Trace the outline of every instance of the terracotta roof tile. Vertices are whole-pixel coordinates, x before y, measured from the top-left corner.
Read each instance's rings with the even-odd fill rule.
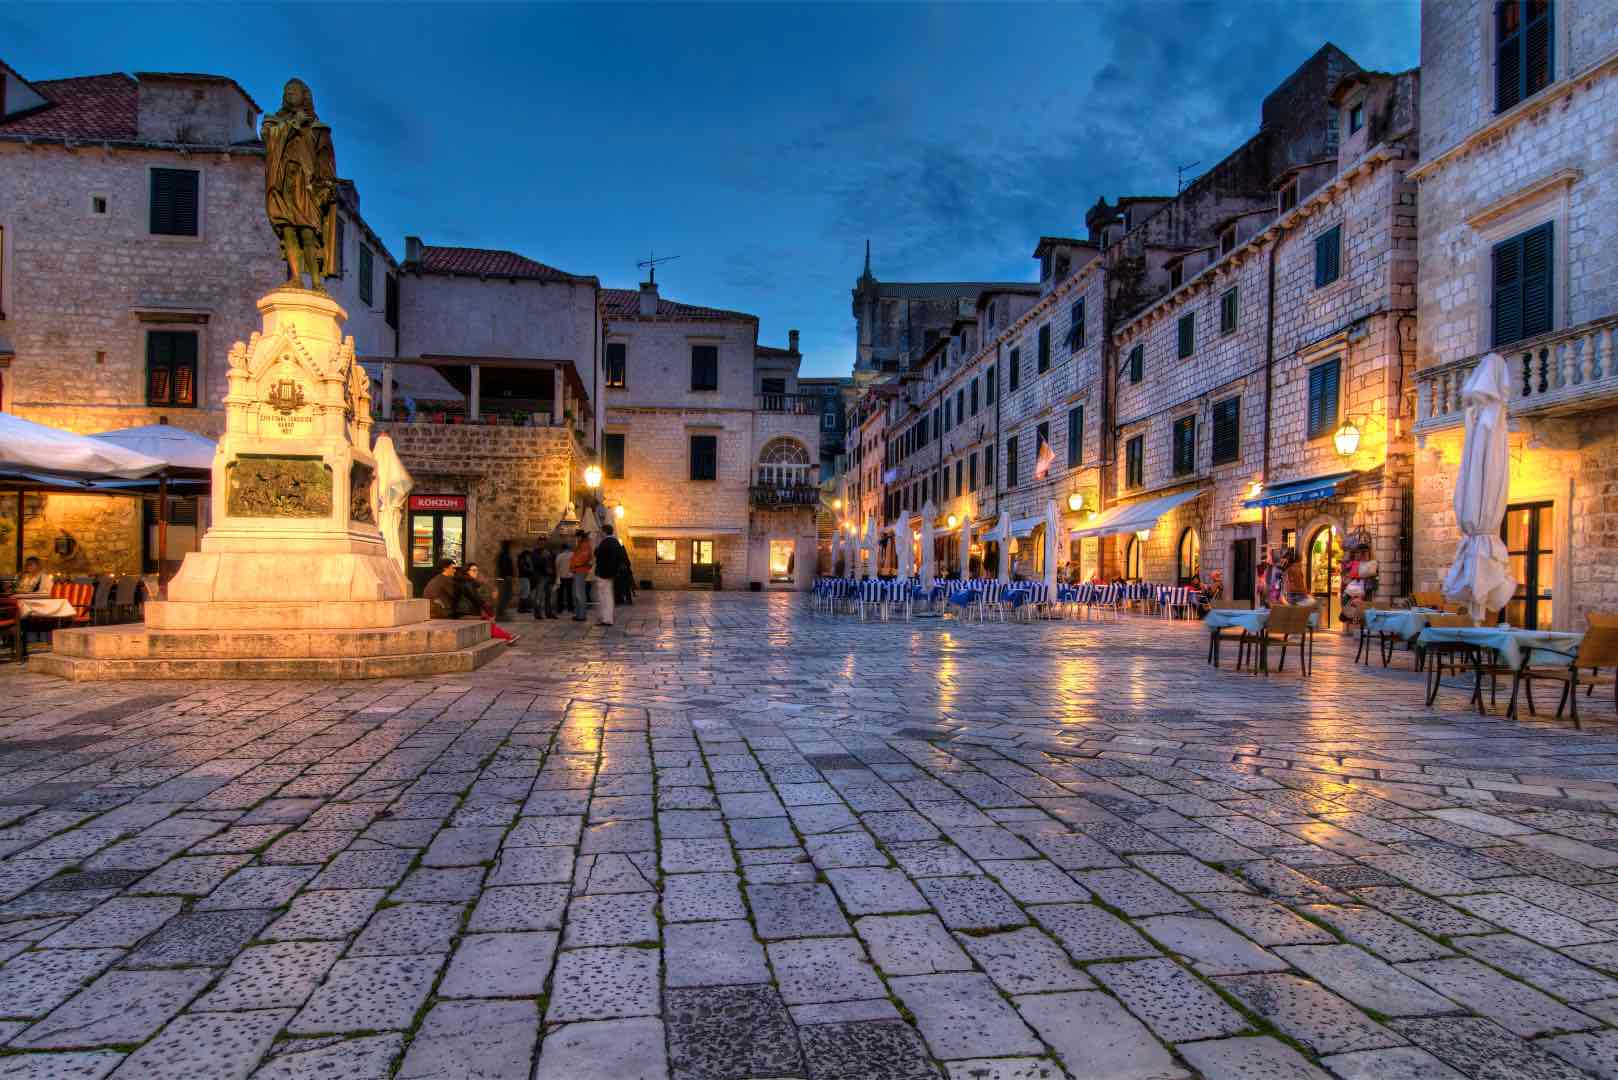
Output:
[[[111,74],[32,82],[31,86],[51,104],[0,123],[0,135],[91,140],[134,141],[137,137],[137,86],[134,79],[124,74]]]
[[[510,251],[462,247],[423,246],[416,268],[419,272],[441,274],[523,279],[558,282],[570,282],[584,279]]]
[[[756,316],[743,312],[690,305],[659,297],[657,318],[684,321],[756,321]],[[601,294],[607,317],[626,319],[640,318],[640,295],[638,290],[618,289],[602,289]]]

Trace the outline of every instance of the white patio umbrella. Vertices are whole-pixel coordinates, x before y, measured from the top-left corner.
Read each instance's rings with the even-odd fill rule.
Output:
[[[841,523],[836,523],[834,528],[829,547],[829,559],[828,574],[832,576],[836,575],[838,559],[843,531]]]
[[[92,437],[159,460],[173,468],[211,470],[217,447],[215,440],[183,428],[165,424],[154,424],[96,433]]]
[[[997,521],[992,534],[998,545],[999,554],[997,572],[997,580],[1002,583],[1008,583],[1010,579],[1010,564],[1011,518],[1009,513],[1002,513]]]
[[[962,516],[960,527],[959,548],[959,575],[963,580],[971,577],[970,550],[972,539],[972,524],[970,515]]]
[[[1056,596],[1057,562],[1060,550],[1059,545],[1061,537],[1061,522],[1056,502],[1052,499],[1047,502],[1045,521],[1045,536],[1044,583],[1048,595],[1054,604]]]
[[[1446,576],[1442,590],[1448,599],[1466,603],[1475,621],[1483,618],[1485,610],[1502,610],[1515,593],[1516,583],[1512,576],[1506,547],[1499,534],[1507,508],[1509,453],[1506,410],[1510,387],[1505,361],[1498,353],[1489,353],[1478,364],[1461,389],[1464,411],[1464,439],[1462,460],[1454,495],[1454,510],[1462,535],[1455,560]]]
[[[32,422],[7,413],[0,413],[0,470],[54,474],[80,478],[105,478],[138,479],[160,471],[166,465],[163,460],[100,438],[75,434]]]
[[[878,575],[880,552],[876,522],[873,516],[867,519],[867,527],[865,537],[867,548],[866,576],[875,579]]]
[[[936,575],[934,547],[935,543],[934,528],[934,519],[937,514],[930,500],[922,509],[921,540],[921,564],[920,575],[923,581],[930,583]]]

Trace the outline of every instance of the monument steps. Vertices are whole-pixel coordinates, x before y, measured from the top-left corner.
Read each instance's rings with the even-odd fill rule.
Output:
[[[484,665],[508,648],[500,642],[488,638],[473,645],[447,651],[361,656],[294,656],[249,658],[229,657],[93,658],[53,652],[30,657],[29,669],[74,681],[124,680],[164,680],[187,681],[208,679],[347,680],[414,677],[471,672]]]
[[[418,654],[467,648],[489,639],[488,624],[480,619],[432,620],[405,625],[340,629],[169,629],[135,624],[84,628],[71,634],[56,634],[53,653],[85,659],[228,659],[356,658]]]

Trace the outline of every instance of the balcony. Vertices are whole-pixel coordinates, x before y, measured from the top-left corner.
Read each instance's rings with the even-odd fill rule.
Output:
[[[1569,329],[1518,342],[1499,350],[1505,359],[1511,382],[1509,416],[1553,416],[1606,406],[1618,401],[1618,316],[1609,316]],[[1460,391],[1480,359],[1481,355],[1418,371],[1416,435],[1422,435],[1462,424],[1465,415]]]
[[[764,393],[756,395],[755,409],[760,412],[800,415],[818,415],[824,406],[824,396],[815,394]]]
[[[755,484],[750,487],[750,503],[754,508],[767,509],[791,509],[804,508],[819,509],[822,493],[818,485],[802,484],[774,485]]]

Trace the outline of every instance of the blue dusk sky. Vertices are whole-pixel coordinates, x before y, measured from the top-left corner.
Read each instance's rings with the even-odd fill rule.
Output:
[[[1256,131],[1262,97],[1328,40],[1369,69],[1400,70],[1417,64],[1419,14],[1415,0],[1238,0],[1234,3],[1102,2],[1061,5],[784,4],[534,5],[504,4],[0,5],[0,57],[32,80],[141,69],[228,74],[272,111],[288,76],[304,77],[334,134],[340,173],[358,181],[364,215],[400,258],[406,233],[431,243],[506,248],[614,287],[634,287],[648,250],[681,257],[658,272],[665,297],[757,313],[762,343],[784,345],[788,328],[801,328],[806,374],[848,374],[855,346],[849,296],[869,237],[876,276],[890,280],[1035,280],[1034,246],[1040,234],[1083,235],[1083,211],[1102,195],[1173,192],[1177,165],[1211,165]]]

